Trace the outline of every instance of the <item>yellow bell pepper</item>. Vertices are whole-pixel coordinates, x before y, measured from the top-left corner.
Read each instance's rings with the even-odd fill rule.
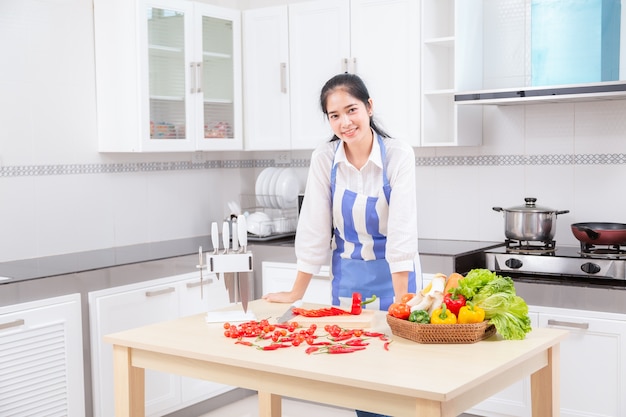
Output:
[[[447,309],[445,303],[442,303],[441,308],[434,310],[431,316],[430,324],[457,324],[457,319],[455,315]]]
[[[485,320],[485,310],[477,306],[470,302],[469,302],[459,310],[458,321],[459,324],[464,324],[479,323]]]

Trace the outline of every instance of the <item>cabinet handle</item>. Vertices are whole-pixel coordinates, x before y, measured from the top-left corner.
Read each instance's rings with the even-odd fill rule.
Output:
[[[286,76],[286,70],[287,68],[286,63],[280,63],[280,77],[281,93],[287,93]]]
[[[18,319],[11,322],[3,323],[0,324],[0,330],[8,329],[11,328],[21,326],[25,324],[25,321],[22,319]]]
[[[189,64],[190,74],[190,79],[191,79],[190,83],[191,87],[190,89],[190,93],[195,93],[196,81],[196,75],[195,62],[194,64],[193,62]]]
[[[589,328],[589,323],[580,323],[561,321],[550,319],[548,321],[548,325],[555,326],[559,326],[576,328],[585,330]]]
[[[158,290],[148,291],[145,292],[146,297],[152,297],[170,293],[175,291],[175,288],[173,287],[169,287],[167,288],[162,289]]]
[[[196,65],[196,69],[197,75],[196,77],[197,81],[196,90],[197,94],[202,92],[202,62],[197,62]]]
[[[209,278],[210,279],[205,279],[201,282],[202,281],[198,281],[187,283],[186,286],[188,288],[193,288],[198,287],[201,285],[207,285],[213,282],[213,279]]]
[[[347,73],[349,72],[349,59],[347,58],[343,58],[342,71],[342,72]]]

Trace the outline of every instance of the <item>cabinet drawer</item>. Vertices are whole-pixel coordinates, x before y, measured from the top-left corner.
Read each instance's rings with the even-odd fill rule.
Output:
[[[297,270],[296,264],[287,263],[263,262],[262,273],[263,294],[275,292],[286,291],[291,290],[296,278]],[[303,298],[304,302],[317,303],[331,305],[331,284],[330,275],[328,267],[323,267],[319,274],[313,276]]]

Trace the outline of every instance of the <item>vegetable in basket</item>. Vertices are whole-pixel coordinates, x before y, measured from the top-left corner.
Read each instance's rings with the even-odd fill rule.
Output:
[[[430,323],[430,316],[427,310],[416,310],[412,311],[408,319],[409,321],[417,323],[426,324]]]
[[[510,277],[504,277],[486,269],[472,269],[463,279],[459,280],[457,291],[462,294],[476,306],[482,308],[485,312],[485,317],[490,323],[495,325],[497,331],[505,340],[523,340],[526,334],[532,330],[526,302],[516,294],[513,281]]]
[[[432,324],[456,324],[457,322],[456,316],[447,309],[445,304],[442,303],[440,308],[434,311],[431,317],[430,322]]]

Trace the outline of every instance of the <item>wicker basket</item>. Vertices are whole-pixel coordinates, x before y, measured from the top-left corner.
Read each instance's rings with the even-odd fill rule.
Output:
[[[394,335],[414,341],[418,343],[429,344],[467,344],[474,343],[489,337],[496,333],[495,325],[489,325],[487,321],[474,324],[424,324],[416,323],[394,317],[388,314],[387,321]]]

